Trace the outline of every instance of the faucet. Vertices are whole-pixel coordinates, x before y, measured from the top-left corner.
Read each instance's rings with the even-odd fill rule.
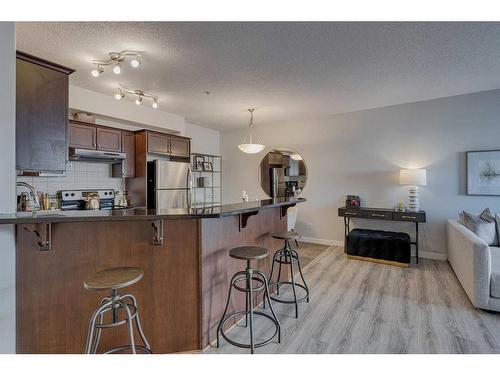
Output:
[[[33,202],[35,206],[39,207],[39,203],[38,196],[33,186],[25,182],[19,181],[17,181],[16,186],[20,186],[25,187],[30,190],[31,193],[33,197]]]

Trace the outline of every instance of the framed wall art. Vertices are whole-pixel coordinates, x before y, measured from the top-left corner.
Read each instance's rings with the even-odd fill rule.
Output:
[[[479,195],[500,196],[500,150],[488,150],[484,151],[473,151],[467,152],[467,195]]]

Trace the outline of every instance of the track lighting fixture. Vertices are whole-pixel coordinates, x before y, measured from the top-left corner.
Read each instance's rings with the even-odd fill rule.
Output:
[[[152,107],[156,109],[158,106],[159,98],[156,96],[139,89],[135,89],[126,88],[125,86],[121,85],[120,86],[114,96],[116,98],[115,99],[119,100],[124,97],[127,94],[135,95],[137,97],[135,101],[136,106],[137,105],[141,105],[144,98],[152,99]]]
[[[104,72],[103,66],[113,65],[112,72],[117,75],[121,73],[121,68],[120,64],[127,59],[125,58],[131,57],[130,65],[135,68],[140,67],[141,63],[140,59],[146,52],[125,50],[120,52],[109,52],[109,59],[100,61],[99,60],[95,60],[92,62],[96,67],[91,73],[93,77],[99,77],[100,74]]]

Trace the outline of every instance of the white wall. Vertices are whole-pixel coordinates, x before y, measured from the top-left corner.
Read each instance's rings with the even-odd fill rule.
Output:
[[[0,212],[7,213],[15,212],[15,96],[15,22],[0,22],[0,80],[2,88],[0,92],[0,127],[2,136],[0,138],[0,185]],[[15,246],[14,227],[10,225],[0,225],[0,349],[0,353],[15,353]]]
[[[337,215],[337,208],[344,205],[345,195],[351,193],[361,195],[363,206],[380,207],[393,207],[399,199],[407,200],[407,188],[398,184],[398,174],[400,168],[427,168],[428,185],[421,188],[421,204],[427,212],[428,223],[424,225],[421,238],[421,252],[427,252],[427,256],[446,257],[446,219],[456,217],[459,211],[464,209],[476,212],[487,206],[500,213],[500,197],[478,197],[465,195],[466,173],[465,150],[500,149],[500,90],[478,93],[394,106],[322,118],[298,119],[292,123],[261,126],[257,129],[268,151],[276,146],[294,148],[301,153],[307,164],[309,177],[302,196],[309,200],[299,205],[299,211],[296,229],[305,236],[333,241],[343,241],[343,222]],[[239,201],[241,189],[247,190],[251,198],[265,197],[258,183],[258,166],[264,153],[255,156],[243,154],[237,148],[247,130],[227,131],[221,133],[224,174],[225,201]],[[396,230],[414,229],[410,224],[358,221],[358,225]]]
[[[220,155],[220,132],[216,130],[206,128],[186,122],[185,127],[185,135],[192,138],[191,149],[191,153],[202,153],[212,155]]]

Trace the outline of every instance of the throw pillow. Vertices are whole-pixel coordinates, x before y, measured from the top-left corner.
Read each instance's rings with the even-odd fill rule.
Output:
[[[490,246],[498,246],[497,230],[494,216],[492,216],[490,209],[486,209],[479,215],[475,215],[464,210],[461,216],[461,221],[467,228],[473,232]],[[493,219],[493,221],[489,220]]]

